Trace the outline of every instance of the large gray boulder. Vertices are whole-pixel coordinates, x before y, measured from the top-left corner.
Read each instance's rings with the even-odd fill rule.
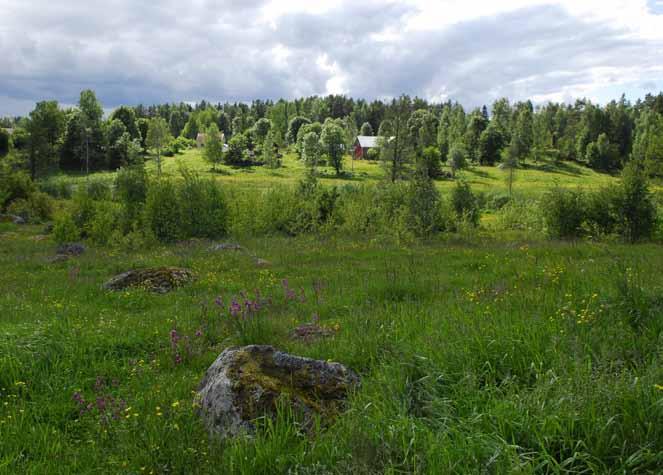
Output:
[[[119,291],[130,288],[142,288],[146,290],[158,293],[167,293],[194,280],[195,277],[192,271],[183,268],[169,267],[161,267],[157,268],[152,268],[131,270],[117,275],[103,285],[106,290]]]
[[[305,426],[312,422],[314,414],[320,415],[323,422],[329,422],[344,409],[348,394],[360,383],[357,374],[341,364],[300,357],[279,351],[270,346],[260,345],[250,345],[245,347],[229,348],[222,352],[206,373],[198,393],[201,414],[210,433],[225,437],[252,432],[254,420],[260,417],[275,415],[277,403],[285,397],[304,418]]]

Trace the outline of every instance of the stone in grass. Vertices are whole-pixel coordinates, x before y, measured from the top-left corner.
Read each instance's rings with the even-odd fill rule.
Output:
[[[335,329],[322,326],[316,323],[307,323],[298,326],[292,330],[291,335],[292,339],[307,342],[311,342],[316,340],[333,336],[337,333]]]
[[[360,383],[357,374],[342,364],[310,359],[289,354],[264,345],[251,345],[243,347],[229,348],[222,352],[206,373],[198,393],[201,414],[210,433],[225,437],[251,433],[254,427],[253,421],[263,416],[275,416],[278,402],[284,399],[292,404],[296,412],[304,415],[304,427],[310,427],[316,415],[320,416],[322,424],[329,422],[344,409],[348,395]]]
[[[152,268],[131,270],[117,275],[103,285],[106,290],[117,291],[124,290],[130,288],[142,288],[146,290],[158,293],[167,293],[194,280],[194,275],[192,271],[183,268],[169,267],[161,267],[157,268]]]
[[[79,256],[83,254],[86,249],[84,245],[80,243],[65,243],[57,246],[56,254],[60,255],[73,256]]]
[[[20,225],[26,224],[26,219],[20,216],[8,214],[0,214],[0,223],[11,223],[15,224]]]
[[[245,249],[241,246],[241,245],[233,243],[215,243],[217,244],[213,244],[210,248],[210,251],[224,251],[228,250],[241,251]]]
[[[256,257],[255,262],[256,267],[261,268],[265,268],[270,266],[271,264],[270,262],[264,259],[258,258],[257,259]]]

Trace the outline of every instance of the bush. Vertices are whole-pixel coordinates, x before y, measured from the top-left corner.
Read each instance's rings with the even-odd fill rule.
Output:
[[[121,168],[117,174],[115,181],[115,196],[122,206],[121,226],[126,233],[138,224],[142,213],[148,190],[148,180],[147,175],[143,166],[134,166],[136,167]]]
[[[117,230],[121,216],[117,204],[107,201],[96,202],[93,217],[87,225],[86,233],[91,240],[96,243],[102,245],[108,244],[115,230]]]
[[[622,185],[615,204],[617,214],[620,218],[620,227],[622,236],[629,242],[634,242],[651,237],[656,224],[657,212],[652,196],[649,190],[646,175],[637,162],[631,161],[624,169],[622,176]]]
[[[51,198],[46,194],[41,192],[35,191],[26,199],[21,198],[13,201],[6,210],[11,214],[19,216],[29,222],[36,223],[40,223],[50,219],[53,211],[53,204]]]
[[[72,195],[72,185],[63,180],[48,180],[50,181],[41,182],[38,186],[39,190],[49,195],[54,198],[59,199],[70,199]]]
[[[543,232],[545,228],[544,218],[538,201],[530,200],[510,200],[495,213],[495,228],[501,230],[521,230],[535,232]]]
[[[408,193],[409,227],[416,236],[421,237],[429,236],[440,229],[440,196],[432,180],[428,174],[431,170],[420,170],[417,174],[414,180],[410,181]]]
[[[224,236],[227,232],[228,213],[224,197],[219,186],[215,181],[207,179],[203,180],[198,175],[184,171],[182,173],[184,180],[179,190],[180,214],[182,221],[181,227],[184,234],[188,237],[213,238]]]
[[[110,200],[111,196],[111,189],[108,183],[104,181],[98,180],[91,180],[86,186],[86,191],[89,198],[96,201]]]
[[[66,214],[56,218],[53,229],[53,235],[55,240],[58,244],[74,242],[80,239],[80,230],[77,226],[74,220],[70,214]]]
[[[469,224],[476,226],[479,224],[480,216],[480,211],[476,197],[473,193],[468,183],[459,180],[454,188],[451,195],[451,205],[456,217],[457,222],[463,221]]]
[[[145,224],[150,232],[160,241],[165,242],[169,242],[174,241],[182,237],[182,219],[177,191],[177,188],[172,181],[163,179],[152,183],[147,194],[144,212]]]
[[[95,206],[95,202],[88,194],[86,188],[82,188],[77,190],[73,197],[72,218],[80,232],[82,237],[86,237],[89,224],[94,217],[96,207]]]
[[[541,205],[546,227],[546,232],[550,238],[565,239],[570,239],[580,237],[583,233],[583,227],[586,217],[586,202],[583,194],[579,191],[563,189],[559,187],[555,187],[545,194]]]
[[[8,166],[3,166],[0,166],[0,209],[4,209],[13,201],[20,199],[27,200],[30,195],[36,191],[36,187],[28,175],[22,171],[14,171]]]
[[[620,199],[620,194],[618,189],[614,187],[606,187],[588,195],[586,199],[586,210],[587,226],[592,236],[603,236],[612,234],[618,231],[619,217],[616,206]]]

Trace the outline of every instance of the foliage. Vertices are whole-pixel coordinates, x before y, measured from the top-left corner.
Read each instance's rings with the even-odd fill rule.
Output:
[[[246,164],[246,152],[248,145],[247,138],[242,134],[236,134],[228,141],[228,150],[224,156],[224,161],[227,165],[238,166]]]
[[[474,226],[479,225],[480,211],[476,197],[472,191],[470,185],[464,181],[458,181],[452,191],[451,196],[451,206],[455,215],[457,222],[464,221]]]
[[[647,179],[642,166],[635,162],[630,162],[625,168],[622,175],[622,184],[616,208],[621,221],[622,236],[628,241],[632,242],[651,237],[656,223],[657,211],[648,187]]]
[[[294,144],[297,140],[299,130],[303,125],[311,123],[311,120],[305,117],[301,116],[296,116],[290,120],[287,131],[286,138],[289,144]]]
[[[451,148],[448,154],[448,164],[452,171],[452,175],[455,177],[457,172],[466,168],[467,166],[467,152],[462,144],[454,144]]]
[[[359,135],[366,136],[373,136],[374,134],[373,128],[369,122],[364,122],[361,127]]]
[[[221,238],[227,233],[227,209],[224,196],[218,184],[209,179],[203,179],[194,173],[183,170],[182,175],[183,181],[178,187],[179,211],[175,214],[181,217],[181,231],[184,237],[203,238]]]
[[[342,128],[338,125],[332,122],[324,123],[320,137],[320,142],[322,150],[331,166],[333,166],[337,175],[341,173],[344,148],[344,133]]]
[[[213,165],[213,170],[215,170],[217,165],[223,160],[223,143],[221,134],[216,124],[212,123],[206,132],[205,146],[203,150],[203,158]]]
[[[163,150],[169,141],[170,138],[168,126],[165,120],[160,117],[155,117],[150,120],[146,141],[147,146],[155,150],[157,154],[156,159],[158,173],[161,174],[161,155]]]
[[[76,224],[71,214],[66,213],[59,216],[55,219],[53,230],[53,235],[56,242],[60,244],[75,242],[79,240],[81,236],[80,233],[80,229]]]
[[[572,239],[580,237],[583,232],[583,225],[586,219],[586,202],[585,195],[579,191],[563,189],[559,187],[554,187],[547,192],[542,201],[541,207],[545,218],[546,230],[549,237],[557,239]]]
[[[38,191],[33,191],[27,198],[23,198],[12,201],[7,208],[7,213],[19,216],[31,223],[41,223],[50,219],[53,213],[53,203],[49,195]]]

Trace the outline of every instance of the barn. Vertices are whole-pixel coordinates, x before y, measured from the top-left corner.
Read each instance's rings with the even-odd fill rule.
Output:
[[[368,149],[378,148],[378,136],[357,136],[354,145],[354,159],[362,159],[367,157]]]
[[[207,139],[207,134],[203,133],[198,133],[196,139],[198,149],[204,147],[205,143]],[[219,137],[222,142],[225,142],[225,137],[223,133],[219,131]]]

